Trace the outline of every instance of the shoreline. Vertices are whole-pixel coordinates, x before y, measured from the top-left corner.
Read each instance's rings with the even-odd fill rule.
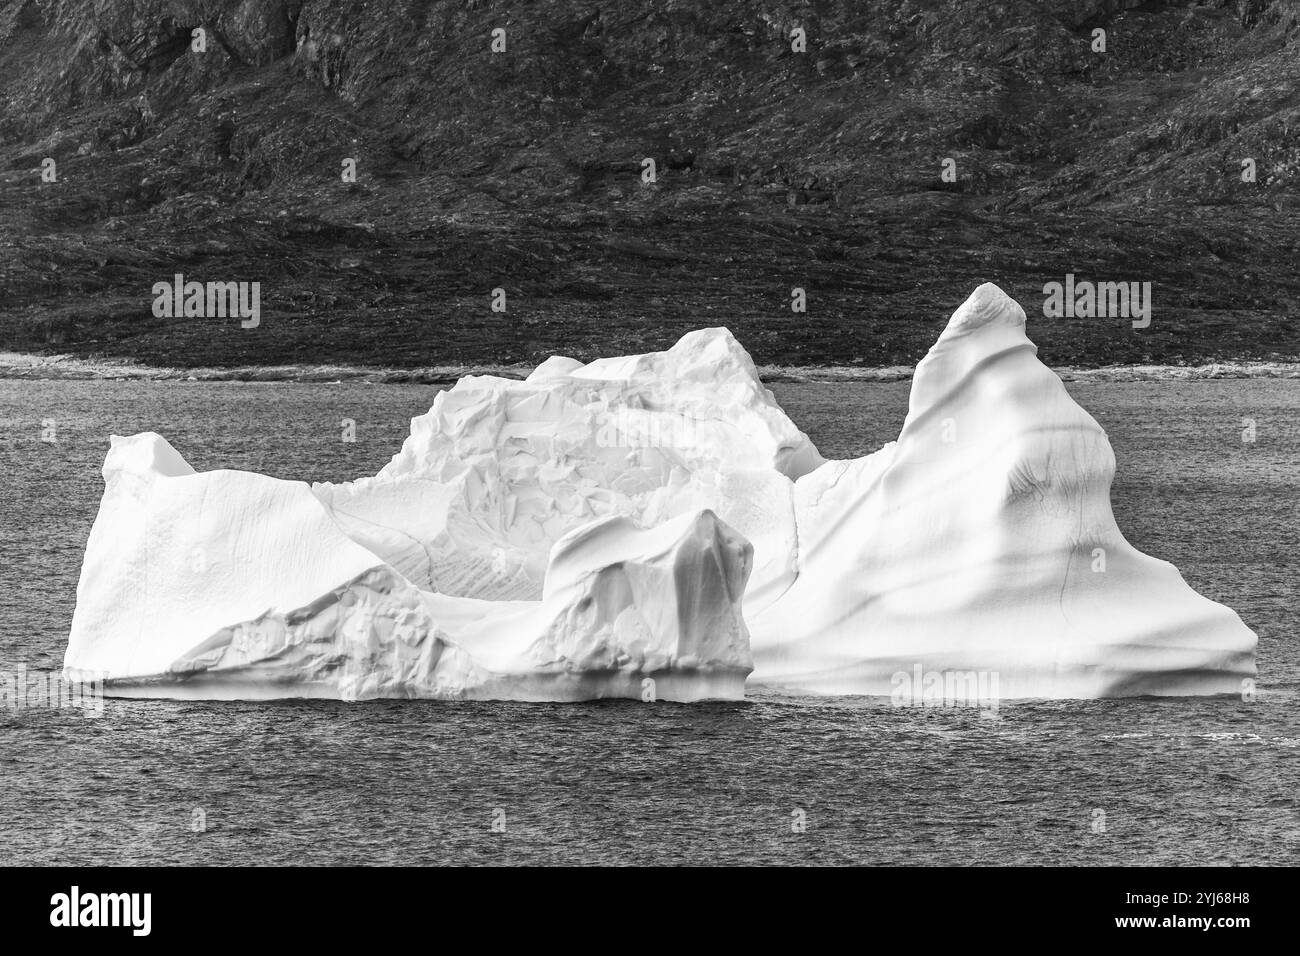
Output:
[[[274,382],[312,384],[343,383],[449,385],[469,375],[492,375],[523,380],[533,369],[531,365],[450,365],[405,369],[324,365],[295,365],[186,368],[153,367],[130,362],[94,361],[63,355],[0,352],[0,380],[198,381],[203,382]],[[1105,382],[1238,379],[1300,379],[1300,362],[1223,362],[1192,366],[1146,365],[1101,366],[1096,368],[1062,367],[1052,368],[1064,381]],[[756,366],[764,383],[822,383],[891,382],[911,380],[914,368],[906,366],[789,366],[763,365]]]

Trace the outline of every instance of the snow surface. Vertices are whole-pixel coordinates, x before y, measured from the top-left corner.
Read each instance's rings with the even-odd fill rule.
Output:
[[[114,440],[105,465],[106,494],[89,541],[65,667],[69,674],[104,672],[117,692],[182,696],[467,697],[540,700],[645,695],[684,700],[740,697],[753,659],[751,682],[808,694],[892,694],[900,673],[991,673],[1000,698],[1235,693],[1254,672],[1255,635],[1231,611],[1192,592],[1173,566],[1135,551],[1117,529],[1108,502],[1115,461],[1104,432],[1035,356],[1019,305],[986,283],[960,307],[914,374],[909,411],[899,440],[862,459],[826,462],[763,386],[748,355],[725,328],[692,331],[667,352],[581,362],[553,356],[524,380],[470,375],[439,395],[389,464],[371,479],[313,486],[230,470],[196,474],[161,437],[150,434]]]

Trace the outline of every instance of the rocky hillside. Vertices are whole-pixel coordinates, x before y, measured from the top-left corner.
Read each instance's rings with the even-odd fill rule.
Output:
[[[997,281],[1025,303],[1043,359],[1058,365],[1300,358],[1300,0],[1135,3],[1130,0],[712,0],[285,2],[278,0],[0,0],[0,350],[50,351],[181,366],[315,362],[385,365],[533,361],[555,352],[581,357],[666,346],[687,328],[728,324],[761,363],[911,364],[924,352],[952,309],[981,280]],[[152,285],[178,272],[193,280],[261,282],[262,324],[247,330],[235,319],[154,317]],[[1135,330],[1127,318],[1043,318],[1044,282],[1079,279],[1153,283],[1151,327]],[[807,313],[790,311],[792,287],[806,289]],[[492,289],[506,290],[506,312],[491,311]]]

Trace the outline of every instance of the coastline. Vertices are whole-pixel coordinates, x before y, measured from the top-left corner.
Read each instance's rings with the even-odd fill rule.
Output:
[[[0,351],[0,379],[157,381],[412,384],[449,385],[468,375],[491,375],[523,379],[534,369],[529,365],[452,365],[405,369],[324,365],[288,365],[205,368],[175,368],[148,366],[130,362],[94,361],[66,355],[46,355]],[[1300,363],[1223,362],[1192,366],[1146,365],[1123,365],[1092,368],[1056,367],[1052,369],[1065,381],[1091,382],[1162,381],[1223,379],[1300,379]],[[913,369],[907,366],[795,366],[757,365],[762,381],[769,383],[893,382],[911,380]]]

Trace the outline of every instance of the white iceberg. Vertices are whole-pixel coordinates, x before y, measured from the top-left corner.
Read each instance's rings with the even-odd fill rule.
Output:
[[[426,592],[342,533],[306,484],[230,470],[197,474],[163,438],[148,432],[126,439],[114,437],[104,468],[106,492],[88,543],[65,665],[68,680],[103,679],[109,691],[125,696],[229,698],[326,697],[353,700],[384,697],[555,700],[625,697],[683,700],[740,698],[751,661],[740,605],[752,556],[750,545],[706,510],[643,530],[620,516],[594,522],[560,538],[551,549],[543,591],[535,601],[488,601]]]
[[[1117,528],[1108,499],[1116,461],[1103,429],[1068,394],[1058,376],[1039,362],[1025,331],[1024,310],[993,284],[984,284],[960,307],[914,373],[907,417],[897,441],[860,460],[829,463],[793,483],[799,558],[795,582],[773,605],[747,615],[756,664],[752,680],[810,693],[890,695],[902,685],[919,695],[915,680],[898,680],[904,674],[988,674],[1004,699],[1239,693],[1255,672],[1256,636],[1233,611],[1192,591],[1173,565],[1136,551]]]
[[[1228,609],[1194,593],[1171,565],[1135,551],[1117,530],[1108,501],[1115,460],[1103,431],[1037,358],[1018,305],[988,283],[963,303],[915,373],[908,416],[898,441],[856,461],[825,461],[764,388],[748,355],[724,328],[693,331],[666,352],[591,362],[552,357],[523,381],[478,375],[440,393],[393,460],[372,479],[311,486],[227,470],[198,475],[157,435],[115,440],[105,465],[106,493],[87,550],[65,668],[105,675],[118,692],[211,696],[470,697],[521,699],[644,696],[647,679],[661,698],[740,697],[753,652],[751,681],[800,693],[891,695],[913,674],[992,675],[1000,698],[1235,693],[1254,672],[1255,635]]]

